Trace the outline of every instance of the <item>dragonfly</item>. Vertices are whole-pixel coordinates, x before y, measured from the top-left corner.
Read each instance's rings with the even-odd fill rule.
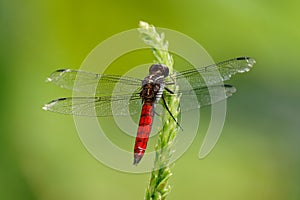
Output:
[[[140,113],[140,117],[138,127],[134,148],[134,159],[133,164],[136,165],[140,162],[145,153],[152,126],[157,104],[161,103],[178,125],[180,126],[170,111],[165,99],[170,95],[180,95],[180,111],[183,112],[210,105],[223,100],[231,96],[236,92],[235,87],[229,84],[224,84],[223,81],[227,81],[235,74],[249,71],[255,63],[255,59],[248,57],[239,57],[202,67],[199,67],[169,74],[169,68],[162,64],[153,64],[149,69],[149,74],[143,79],[133,77],[109,74],[97,74],[81,70],[65,69],[61,69],[53,72],[47,80],[63,88],[85,93],[92,94],[94,96],[69,97],[56,99],[44,105],[43,109],[49,111],[65,114],[84,116],[104,117],[111,116],[123,116],[134,115]],[[211,99],[211,94],[220,89],[225,92]],[[179,87],[176,93],[167,87],[175,84]],[[217,72],[219,73],[219,78],[210,77]],[[190,101],[196,97],[197,101]],[[115,87],[117,83],[121,87]]]

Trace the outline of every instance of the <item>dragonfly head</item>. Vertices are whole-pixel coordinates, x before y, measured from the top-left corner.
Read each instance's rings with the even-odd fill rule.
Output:
[[[151,66],[149,70],[149,74],[162,75],[165,77],[167,77],[169,74],[169,69],[166,65],[160,64],[155,64],[151,65]]]

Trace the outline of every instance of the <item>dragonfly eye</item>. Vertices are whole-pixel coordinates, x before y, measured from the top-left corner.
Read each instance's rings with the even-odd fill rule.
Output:
[[[150,67],[149,72],[151,74],[157,74],[165,76],[165,77],[169,75],[169,71],[168,67],[162,64],[154,64]]]

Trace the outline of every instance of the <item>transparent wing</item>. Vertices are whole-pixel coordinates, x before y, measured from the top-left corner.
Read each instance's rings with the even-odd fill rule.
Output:
[[[183,112],[195,109],[199,109],[199,108],[213,104],[223,100],[233,95],[236,91],[235,87],[231,85],[226,84],[224,85],[217,85],[209,87],[210,88],[206,87],[196,88],[192,90],[183,91],[181,94],[180,103],[180,108],[182,112]]]
[[[51,74],[47,81],[51,82],[63,88],[72,90],[72,89],[78,92],[82,92],[90,94],[107,95],[112,94],[112,92],[116,93],[132,93],[137,87],[141,87],[141,80],[136,78],[116,75],[96,74],[84,71],[67,69],[62,69],[56,71]],[[75,79],[76,81],[76,87],[74,87]]]
[[[236,58],[211,65],[205,67],[201,67],[188,70],[177,73],[173,76],[179,86],[179,90],[183,92],[186,90],[201,88],[206,86],[215,85],[223,81],[229,80],[231,76],[237,73],[241,73],[249,71],[255,63],[255,61],[253,58],[245,57]],[[221,77],[216,77],[217,72],[219,72]],[[205,77],[205,81],[204,78],[202,78]]]
[[[43,107],[44,110],[66,114],[84,116],[95,116],[100,117],[116,115],[117,116],[127,116],[132,115],[139,114],[141,109],[141,100],[138,93],[132,95],[112,96],[87,97],[76,97],[60,98],[52,101],[47,104]]]

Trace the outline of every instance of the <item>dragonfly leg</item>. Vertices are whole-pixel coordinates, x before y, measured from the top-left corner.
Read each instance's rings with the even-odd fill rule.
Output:
[[[175,85],[176,83],[173,77],[171,76],[169,76],[172,81],[171,82],[167,82],[166,85]],[[174,92],[170,89],[166,87],[163,88],[167,89],[165,90],[171,94],[174,94]]]
[[[162,94],[162,98],[164,106],[173,119],[181,130],[183,130],[179,123],[178,122],[173,115],[169,109],[166,101],[163,95]]]
[[[166,87],[163,88],[167,89],[165,90],[171,94],[174,94],[174,92],[170,89]]]
[[[174,78],[175,77],[170,76],[169,77],[171,80],[171,82],[167,82],[166,85],[174,85],[176,82]]]

